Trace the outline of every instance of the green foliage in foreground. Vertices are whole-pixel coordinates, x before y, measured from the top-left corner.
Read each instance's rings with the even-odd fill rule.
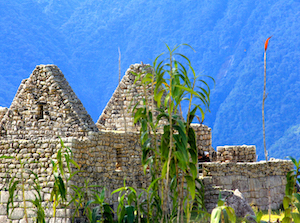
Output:
[[[143,67],[143,72],[136,74],[135,85],[139,80],[144,91],[143,100],[136,103],[132,110],[134,117],[134,124],[140,123],[140,140],[142,148],[142,163],[145,172],[149,168],[151,176],[151,190],[148,190],[147,211],[147,222],[172,222],[177,218],[177,222],[182,221],[184,214],[189,222],[192,210],[200,212],[204,208],[203,199],[195,199],[204,195],[198,194],[199,188],[204,187],[197,179],[198,174],[197,169],[198,153],[196,143],[196,136],[191,124],[196,115],[197,110],[202,114],[200,120],[204,121],[205,112],[209,110],[210,100],[210,89],[208,84],[196,74],[189,59],[184,55],[177,52],[180,46],[186,46],[192,48],[186,44],[182,44],[172,49],[167,45],[168,53],[159,55],[154,61],[152,66],[147,66]],[[181,105],[183,101],[187,101],[188,105],[188,110],[185,118],[182,116]],[[161,137],[157,137],[157,132],[162,129]]]
[[[300,160],[298,161],[292,157],[289,157],[295,165],[295,169],[287,173],[287,178],[286,176],[287,181],[285,193],[285,196],[283,200],[284,213],[284,217],[282,220],[283,223],[289,223],[291,222],[300,223],[300,194],[298,193],[297,192],[296,188],[297,182],[299,185],[300,181],[299,177],[300,175]]]
[[[225,202],[221,199],[219,199],[218,204],[218,206],[214,209],[213,210],[211,214],[211,223],[216,223],[223,222],[227,223],[231,222],[235,223],[236,222],[236,218],[234,209],[225,205]]]

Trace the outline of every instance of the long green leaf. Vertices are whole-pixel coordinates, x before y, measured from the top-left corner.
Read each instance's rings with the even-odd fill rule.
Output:
[[[237,222],[236,221],[236,217],[234,209],[231,207],[225,207],[226,212],[228,216],[229,221],[233,223]]]
[[[179,88],[180,88],[188,92],[193,95],[200,97],[199,93],[191,89],[184,86],[178,85],[175,86]]]
[[[14,159],[16,157],[8,156],[3,155],[3,156],[0,157],[0,158],[9,159]]]
[[[195,164],[190,162],[189,165],[189,167],[191,171],[192,175],[194,179],[196,178],[198,174],[197,173],[197,169],[195,165]]]
[[[185,178],[187,182],[188,188],[189,191],[193,200],[195,199],[195,180],[190,176],[186,175]]]
[[[215,207],[217,208],[214,208],[211,214],[211,221],[209,222],[214,223],[220,223],[220,221],[222,213],[222,209],[219,207]]]
[[[294,223],[300,223],[300,214],[298,213],[292,213],[292,216]]]
[[[290,203],[291,199],[290,201],[290,197],[289,199],[286,195],[283,200],[283,205],[284,209],[287,209],[289,207]]]

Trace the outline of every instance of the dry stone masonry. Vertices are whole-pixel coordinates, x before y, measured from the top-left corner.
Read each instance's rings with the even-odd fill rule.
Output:
[[[140,129],[140,124],[138,123],[134,124],[134,120],[132,116],[132,110],[135,106],[137,104],[136,108],[139,108],[146,93],[148,102],[148,106],[150,110],[155,110],[156,104],[152,96],[151,91],[153,90],[150,83],[144,90],[144,86],[141,84],[141,80],[136,80],[136,75],[141,74],[141,78],[146,73],[153,72],[152,68],[146,64],[135,64],[130,66],[130,67],[126,72],[105,108],[104,109],[96,124],[99,129],[108,130],[112,130],[125,131],[134,132],[138,132]],[[159,120],[161,125],[165,124],[164,120]],[[154,118],[157,116],[157,112],[153,113]],[[164,94],[161,100],[164,101]],[[157,132],[161,131],[160,127]]]
[[[217,161],[222,162],[255,162],[256,160],[256,147],[254,146],[250,146],[245,145],[241,146],[218,146],[217,149]]]
[[[28,79],[23,80],[10,107],[6,108],[0,107],[0,156],[11,156],[15,159],[0,159],[0,188],[1,192],[0,217],[0,222],[6,222],[8,218],[6,214],[6,207],[8,196],[7,185],[9,180],[13,177],[17,180],[21,180],[21,165],[37,174],[42,190],[43,205],[46,209],[47,222],[53,222],[52,204],[49,200],[54,181],[51,165],[51,160],[55,160],[60,144],[59,135],[73,153],[75,161],[79,164],[81,172],[73,178],[72,184],[83,186],[87,180],[92,184],[101,185],[107,187],[106,196],[110,204],[113,204],[116,211],[117,195],[110,197],[112,191],[122,186],[125,178],[127,185],[137,188],[144,188],[148,186],[150,177],[144,175],[141,163],[141,150],[139,142],[139,125],[134,126],[132,116],[129,107],[142,98],[143,90],[139,84],[133,85],[135,77],[132,73],[140,73],[144,67],[141,63],[130,66],[98,120],[95,124],[77,97],[59,69],[54,65],[38,65]],[[255,205],[261,209],[266,209],[266,188],[270,184],[272,196],[272,204],[275,209],[281,203],[284,192],[286,173],[294,167],[290,161],[256,162],[256,151],[254,146],[225,146],[217,148],[216,158],[217,162],[203,163],[203,174],[202,178],[205,185],[205,199],[208,210],[212,209],[217,201],[219,190],[223,190],[222,195],[227,196],[234,194],[231,190],[239,189],[249,203]],[[211,146],[212,142],[211,129],[207,126],[200,124],[193,124],[197,139],[197,146],[199,151],[207,151],[211,154],[216,153]],[[9,218],[14,223],[25,223],[22,198],[20,190],[15,202],[16,208]],[[33,187],[34,175],[26,170],[23,175],[25,181],[26,199],[34,199]],[[68,218],[71,223],[72,209],[65,211],[59,207],[57,213],[57,222],[62,222],[62,218]],[[27,202],[30,221],[34,221],[34,209],[31,204]],[[126,126],[126,133],[124,118],[125,114]]]
[[[212,139],[211,128],[208,127],[208,126],[201,124],[191,124],[192,128],[195,130],[197,143],[197,147],[199,151],[208,151],[211,155],[213,151],[214,153],[214,150],[211,145],[212,145]]]
[[[51,159],[55,160],[57,151],[60,147],[60,139],[36,139],[32,140],[0,140],[0,156],[11,156],[16,158],[14,159],[0,159],[0,175],[1,179],[0,184],[1,195],[0,198],[1,202],[0,207],[0,222],[9,222],[6,213],[6,206],[9,196],[8,183],[12,177],[21,182],[21,171],[22,173],[21,164],[22,163],[24,172],[23,173],[26,193],[25,194],[25,200],[35,200],[35,196],[36,192],[33,190],[35,175],[32,173],[38,174],[38,180],[42,188],[41,193],[43,200],[42,204],[46,211],[47,223],[53,217],[52,204],[50,201],[50,194],[54,184],[54,178],[52,174]],[[22,192],[18,191],[14,203],[15,209],[10,214],[9,219],[16,223],[19,222],[25,223],[24,214],[24,206]],[[28,216],[32,223],[35,216],[35,212],[32,203],[26,202]],[[65,217],[71,217],[71,212],[67,209],[67,216],[65,214],[65,210],[61,208],[57,208],[57,219],[60,220]],[[63,141],[68,141],[68,138],[64,138]],[[33,170],[33,173],[25,170]]]
[[[1,107],[0,105],[0,122],[7,111],[9,109],[5,107]]]
[[[99,129],[112,130],[118,130],[125,131],[125,123],[123,114],[124,112],[126,123],[126,127],[128,131],[133,132],[138,132],[140,128],[139,124],[135,125],[133,124],[134,122],[131,111],[135,104],[141,101],[144,96],[144,92],[143,87],[138,80],[134,85],[135,78],[135,74],[141,73],[146,65],[138,64],[134,64],[127,70],[124,76],[113,94],[113,95],[104,109],[96,124]],[[147,93],[149,94],[149,90]]]
[[[213,203],[216,203],[216,197],[212,198],[211,194],[215,194],[214,189],[215,187],[218,192],[219,189],[232,190],[239,189],[248,203],[262,210],[268,210],[268,189],[270,186],[272,201],[272,209],[278,209],[282,203],[285,192],[286,178],[286,173],[293,169],[293,164],[291,161],[279,160],[267,162],[266,161],[254,162],[240,162],[221,163],[215,162],[203,164],[204,171],[204,183],[206,187],[210,188],[210,192],[206,196],[207,208],[210,209],[214,207]]]
[[[78,137],[86,135],[88,131],[99,131],[90,116],[85,109],[80,101],[75,94],[62,73],[55,65],[40,65],[34,70],[28,79],[23,80],[10,107],[0,122],[1,137],[9,139],[28,139],[49,137],[56,138],[58,135],[62,137],[67,136],[76,136]]]

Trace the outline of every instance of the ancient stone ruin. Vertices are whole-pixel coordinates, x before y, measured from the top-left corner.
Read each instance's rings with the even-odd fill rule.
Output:
[[[7,110],[0,123],[1,133],[2,139],[24,139],[31,140],[35,138],[56,138],[57,136],[66,137],[73,136],[77,137],[86,136],[89,131],[98,131],[97,127],[71,88],[61,71],[56,66],[52,65],[43,66],[37,66],[28,79],[23,80],[9,109]]]
[[[109,203],[116,205],[118,195],[111,197],[110,195],[113,190],[122,186],[125,178],[128,186],[138,187],[146,187],[149,183],[149,178],[143,174],[138,130],[140,126],[134,126],[129,107],[131,100],[138,95],[141,89],[133,84],[135,76],[130,72],[140,72],[142,65],[136,64],[130,66],[106,107],[95,124],[77,97],[59,69],[54,65],[40,65],[36,67],[28,79],[23,80],[10,107],[6,108],[0,107],[0,156],[12,156],[17,158],[8,160],[0,159],[0,188],[1,192],[0,217],[0,222],[5,222],[7,218],[5,211],[8,197],[7,184],[11,177],[21,180],[21,165],[19,160],[24,163],[24,167],[31,170],[38,175],[38,179],[42,187],[43,206],[49,207],[46,213],[49,221],[53,215],[50,199],[50,193],[54,180],[52,173],[51,162],[60,146],[59,135],[65,143],[73,152],[75,161],[81,166],[81,172],[70,182],[82,187],[87,179],[91,183],[107,187],[106,195]],[[203,163],[203,173],[199,174],[205,185],[205,200],[208,211],[215,207],[220,189],[229,191],[237,189],[241,192],[250,205],[254,205],[261,209],[267,209],[267,189],[270,185],[272,197],[272,208],[278,208],[282,201],[286,182],[285,174],[293,168],[291,161],[256,162],[256,155],[255,146],[226,146],[217,148],[215,162]],[[210,128],[202,124],[193,124],[197,138],[197,146],[199,151],[215,152],[211,146],[212,138]],[[24,213],[21,192],[19,194],[15,203],[16,207],[9,217],[14,222],[24,222]],[[26,172],[24,176],[26,194],[25,199],[35,199],[32,190],[34,175]],[[72,216],[72,210],[57,209],[57,220]],[[36,213],[29,207],[28,218],[33,218]],[[126,123],[126,133],[125,128],[124,119]]]

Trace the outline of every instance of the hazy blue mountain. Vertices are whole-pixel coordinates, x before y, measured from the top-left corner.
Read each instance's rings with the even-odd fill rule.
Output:
[[[290,154],[299,158],[300,120],[298,113],[300,101],[300,79],[299,75],[300,61],[300,21],[300,0],[225,0],[203,1],[184,0],[180,1],[170,0],[161,1],[149,0],[108,1],[88,0],[16,0],[12,1],[0,1],[0,105],[9,107],[12,100],[22,79],[27,78],[36,65],[54,63],[60,68],[92,117],[96,122],[118,83],[118,46],[122,54],[122,75],[131,64],[140,62],[149,63],[165,49],[164,42],[171,46],[182,43],[188,43],[197,51],[195,53],[187,48],[182,50],[192,61],[197,72],[215,77],[216,82],[211,98],[211,113],[207,114],[205,121],[213,130],[213,146],[239,144],[256,144],[259,159],[264,159],[263,151],[261,109],[263,86],[263,58],[264,42],[269,36],[274,35],[270,41],[267,56],[267,88],[268,96],[265,104],[267,144],[270,156],[282,158]]]

